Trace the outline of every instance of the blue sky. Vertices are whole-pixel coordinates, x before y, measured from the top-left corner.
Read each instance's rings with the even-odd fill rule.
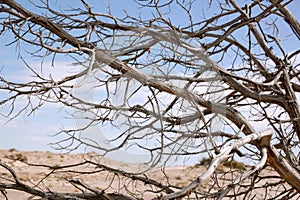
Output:
[[[60,131],[62,127],[67,128],[71,128],[76,126],[76,122],[69,118],[68,112],[73,112],[64,108],[60,105],[46,104],[34,113],[28,116],[28,112],[23,113],[18,117],[10,121],[0,115],[0,148],[3,149],[15,148],[28,151],[37,150],[46,150],[53,151],[53,148],[49,144],[49,142],[54,142],[59,140],[59,137],[50,136]],[[0,66],[2,69],[1,74],[8,79],[23,81],[30,81],[32,77],[29,70],[25,67],[23,62],[18,57],[15,45],[9,46],[5,46],[15,39],[10,34],[6,34],[0,37],[0,57],[6,59],[1,59]],[[107,13],[109,7],[112,13],[112,14],[121,17],[125,16],[125,10],[129,15],[149,18],[153,17],[149,9],[144,9],[130,1],[110,0],[92,1],[88,1],[95,11]],[[178,17],[182,11],[178,7],[174,7],[169,16],[174,19],[174,24],[188,25],[186,19],[182,17]],[[60,8],[73,7],[73,8],[78,6],[80,1],[69,0],[71,1],[64,1],[60,5],[58,1],[51,1],[56,3],[53,6]],[[40,58],[27,57],[23,54],[33,67],[39,68]],[[66,65],[69,67],[66,59],[62,57],[56,59],[56,65],[64,67]],[[33,6],[25,1],[16,1],[33,12],[37,11]],[[21,109],[24,104],[21,99],[16,105],[16,109]],[[3,113],[7,113],[8,107],[5,105],[0,107],[0,111]],[[61,69],[60,68],[57,72],[54,70],[50,72],[53,73],[60,77]],[[25,49],[31,47],[27,45],[22,45],[22,51],[27,50]],[[0,93],[1,96],[6,94]]]
[[[59,105],[47,104],[32,115],[27,116],[28,113],[21,114],[18,118],[8,122],[6,118],[0,116],[0,148],[3,149],[16,148],[22,150],[26,150],[30,151],[35,150],[46,150],[53,151],[53,150],[49,143],[59,140],[59,138],[50,136],[61,130],[62,127],[67,128],[71,128],[76,126],[76,124],[72,119],[68,119],[68,112],[72,112]],[[15,80],[30,80],[30,73],[24,66],[21,60],[19,60],[14,46],[6,46],[4,45],[13,40],[13,38],[7,34],[0,37],[0,53],[1,59],[0,64],[0,68],[2,68],[1,75],[12,78]],[[106,11],[109,4],[113,15],[124,15],[123,9],[127,11],[129,15],[133,15],[138,16],[137,13],[140,12],[142,17],[152,18],[149,10],[142,9],[136,6],[131,1],[109,0],[101,0],[96,1],[90,1],[95,10],[102,11]],[[187,24],[187,18],[182,17],[183,15],[178,7],[174,7],[169,16],[173,20],[174,24],[183,26]],[[194,15],[197,19],[201,18],[201,11],[197,8],[201,7],[199,3],[204,1],[196,1],[196,2],[193,8]],[[300,9],[300,1],[296,1],[290,8],[292,12],[296,14],[297,19],[300,19],[300,15],[297,9]],[[71,71],[72,68],[63,57],[62,57],[57,60],[57,66],[68,66]],[[71,6],[76,7],[78,4],[73,0],[63,1],[65,3],[59,6]],[[32,64],[38,67],[39,59],[33,58],[29,58]],[[60,74],[63,70],[59,69],[58,71],[52,71],[59,79]],[[294,43],[291,41],[287,41],[285,45],[299,45],[299,43]],[[0,106],[0,112],[6,112],[8,107]],[[17,107],[21,108],[23,102],[18,102]],[[31,5],[27,8],[34,10]],[[17,2],[26,2],[21,0]],[[207,8],[205,5],[203,9]]]

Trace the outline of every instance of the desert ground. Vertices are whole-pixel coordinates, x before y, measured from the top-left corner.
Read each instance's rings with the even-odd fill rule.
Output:
[[[134,192],[141,194],[136,198],[151,199],[156,195],[147,191],[148,186],[137,181],[133,181],[126,178],[117,173],[109,173],[109,169],[100,169],[88,163],[81,165],[73,165],[88,160],[110,166],[110,167],[121,171],[128,171],[133,173],[140,172],[146,168],[146,166],[123,163],[97,156],[93,153],[81,154],[62,154],[38,151],[28,152],[24,152],[14,149],[0,150],[0,161],[14,169],[21,182],[35,188],[48,191],[59,192],[81,193],[86,190],[81,184],[85,184],[98,191],[127,193]],[[167,167],[164,171],[160,168],[154,168],[143,174],[139,177],[148,177],[164,184],[168,183],[172,185],[181,187],[186,185],[193,180],[207,169],[209,163],[206,159],[194,166],[177,166]],[[230,165],[224,164],[217,168],[217,172],[231,171],[232,167],[238,172],[250,169],[252,167],[236,162]],[[23,192],[19,192],[10,190],[4,191],[9,199],[17,199],[21,200],[30,198],[30,195]],[[0,183],[8,182],[7,178],[11,178],[10,172],[2,167],[0,170]],[[256,197],[253,199],[262,199],[266,195],[266,191],[255,190],[251,196]],[[209,182],[205,182],[199,186],[204,192],[209,190],[211,186]],[[264,168],[266,174],[276,176],[276,173],[270,171]],[[0,192],[0,200],[6,199]],[[70,166],[64,169],[60,169],[61,166]],[[226,180],[223,182],[218,184],[225,184]],[[272,195],[270,192],[267,195]],[[46,167],[48,165],[53,167]],[[69,181],[72,180],[73,184]]]

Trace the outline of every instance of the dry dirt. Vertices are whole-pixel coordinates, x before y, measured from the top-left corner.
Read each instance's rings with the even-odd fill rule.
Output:
[[[117,192],[126,193],[126,191],[139,192],[144,191],[141,197],[147,200],[155,196],[147,191],[150,187],[135,181],[130,181],[120,176],[96,169],[95,166],[87,165],[76,167],[71,167],[64,171],[58,170],[53,171],[53,169],[40,166],[28,166],[25,162],[40,165],[50,165],[56,167],[78,163],[87,159],[107,165],[111,167],[133,172],[141,171],[147,167],[113,161],[96,156],[92,153],[84,155],[80,154],[58,154],[47,152],[41,152],[37,151],[31,152],[22,152],[14,149],[8,150],[0,150],[0,161],[12,167],[15,171],[21,182],[37,188],[50,191],[80,193],[82,188],[77,188],[68,182],[69,179],[79,180],[95,189],[100,191],[104,190],[107,192]],[[204,172],[207,167],[209,162],[204,161],[200,164],[195,166],[181,167],[182,166],[168,167],[163,174],[162,169],[153,169],[146,173],[146,176],[164,184],[169,183],[176,186],[184,186]],[[222,172],[229,171],[230,167],[234,167],[236,171],[245,170],[249,169],[250,167],[237,162],[230,166],[223,165],[216,170]],[[8,199],[19,200],[26,199],[31,196],[22,192],[7,190]],[[5,178],[10,177],[8,171],[0,167],[0,183],[6,180]],[[251,196],[255,196],[255,199],[262,199],[266,192],[259,190],[255,190]],[[210,184],[207,182],[200,185],[201,190],[208,191]],[[86,172],[93,171],[98,173],[88,174],[80,174],[74,173],[74,171]],[[265,173],[269,175],[277,175],[273,172],[269,172],[266,168]],[[0,192],[0,200],[5,199]],[[226,183],[226,181],[218,183],[221,185]],[[41,182],[40,181],[46,176],[48,177]],[[169,177],[167,179],[165,175]],[[266,195],[272,195],[271,193]],[[229,175],[232,176],[231,172]]]

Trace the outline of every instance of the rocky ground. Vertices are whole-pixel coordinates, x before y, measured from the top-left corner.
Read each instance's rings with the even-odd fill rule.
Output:
[[[23,152],[13,149],[9,150],[0,150],[0,161],[8,165],[14,169],[21,182],[29,185],[37,189],[56,192],[62,192],[79,193],[88,190],[79,185],[84,184],[98,191],[127,193],[136,192],[140,194],[139,198],[149,199],[155,196],[155,195],[147,191],[150,187],[138,181],[133,181],[126,178],[117,173],[108,173],[109,169],[97,168],[93,165],[89,163],[77,166],[72,165],[88,160],[106,165],[120,170],[133,172],[140,172],[148,166],[130,164],[118,162],[100,157],[92,153],[86,154],[58,154],[47,152],[41,152],[37,151],[31,152]],[[165,169],[165,173],[159,168],[150,170],[146,174],[138,177],[148,177],[156,180],[161,183],[165,184],[169,183],[175,186],[185,186],[206,170],[209,163],[208,159],[194,166],[173,166]],[[224,163],[216,169],[220,174],[234,168],[234,171],[239,172],[248,170],[252,166],[247,166],[241,163],[234,162],[229,164]],[[27,193],[5,190],[9,199],[26,199],[30,197]],[[0,170],[0,183],[8,182],[7,178],[12,178],[8,171],[2,167]],[[256,190],[253,193],[254,199],[262,199],[266,194],[266,191]],[[212,187],[208,181],[199,186],[204,193]],[[228,183],[229,176],[233,176],[235,173],[227,173],[229,174],[224,176],[220,185]],[[265,168],[265,173],[269,175],[277,175]],[[60,166],[71,165],[67,168],[60,170]],[[0,192],[0,200],[5,199]],[[73,185],[68,181],[73,180]],[[53,167],[46,167],[43,165],[48,165]],[[272,195],[270,192],[267,195]]]

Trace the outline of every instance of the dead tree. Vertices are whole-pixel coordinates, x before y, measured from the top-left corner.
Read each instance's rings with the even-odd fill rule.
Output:
[[[56,134],[64,135],[65,139],[57,142],[55,147],[71,151],[81,146],[97,150],[105,156],[114,151],[141,150],[147,157],[146,163],[152,167],[160,164],[164,165],[168,160],[186,158],[190,156],[209,157],[211,161],[206,171],[201,174],[196,174],[193,181],[184,186],[174,186],[168,182],[162,183],[143,174],[147,172],[134,173],[124,171],[90,160],[77,165],[89,165],[135,182],[140,182],[150,187],[141,192],[126,190],[126,195],[97,190],[79,180],[70,179],[69,183],[88,189],[89,193],[61,193],[38,190],[21,182],[11,167],[1,164],[11,175],[8,182],[1,177],[0,189],[4,195],[7,189],[20,190],[45,199],[88,199],[145,198],[142,192],[149,191],[157,199],[198,198],[240,198],[255,197],[252,191],[263,191],[265,199],[289,199],[299,197],[300,187],[299,157],[300,115],[298,96],[300,91],[299,78],[299,54],[300,24],[288,7],[298,5],[296,0],[245,1],[243,4],[235,0],[205,1],[135,1],[134,5],[150,13],[150,18],[131,15],[124,11],[122,15],[113,15],[114,11],[109,9],[105,12],[97,12],[97,6],[83,0],[76,2],[75,7],[67,7],[45,0],[25,6],[12,0],[0,0],[1,26],[0,35],[11,34],[16,38],[7,45],[16,45],[19,51],[19,56],[35,76],[31,82],[17,82],[6,78],[4,73],[0,77],[0,91],[9,94],[0,100],[0,105],[9,106],[11,112],[2,114],[10,118],[18,117],[22,112],[33,112],[45,103],[63,104],[67,108],[74,110],[73,116],[78,123],[76,128],[62,131]],[[35,69],[27,59],[28,55],[51,60],[55,69],[55,63],[63,54],[70,63],[75,63],[76,73],[66,75],[58,80]],[[231,161],[237,159],[249,163],[254,167],[243,172],[233,169],[220,173],[215,170],[224,160]],[[94,127],[105,132],[101,127],[112,127],[115,135],[105,141],[99,141],[87,133]],[[19,111],[14,105],[23,97],[27,97],[27,104]],[[267,168],[277,174],[271,177],[260,172]],[[210,188],[205,191],[199,186],[208,179]],[[26,44],[32,47],[25,52],[21,46]],[[70,166],[65,166],[53,171],[65,171]],[[52,66],[41,65],[41,68],[48,68]]]

